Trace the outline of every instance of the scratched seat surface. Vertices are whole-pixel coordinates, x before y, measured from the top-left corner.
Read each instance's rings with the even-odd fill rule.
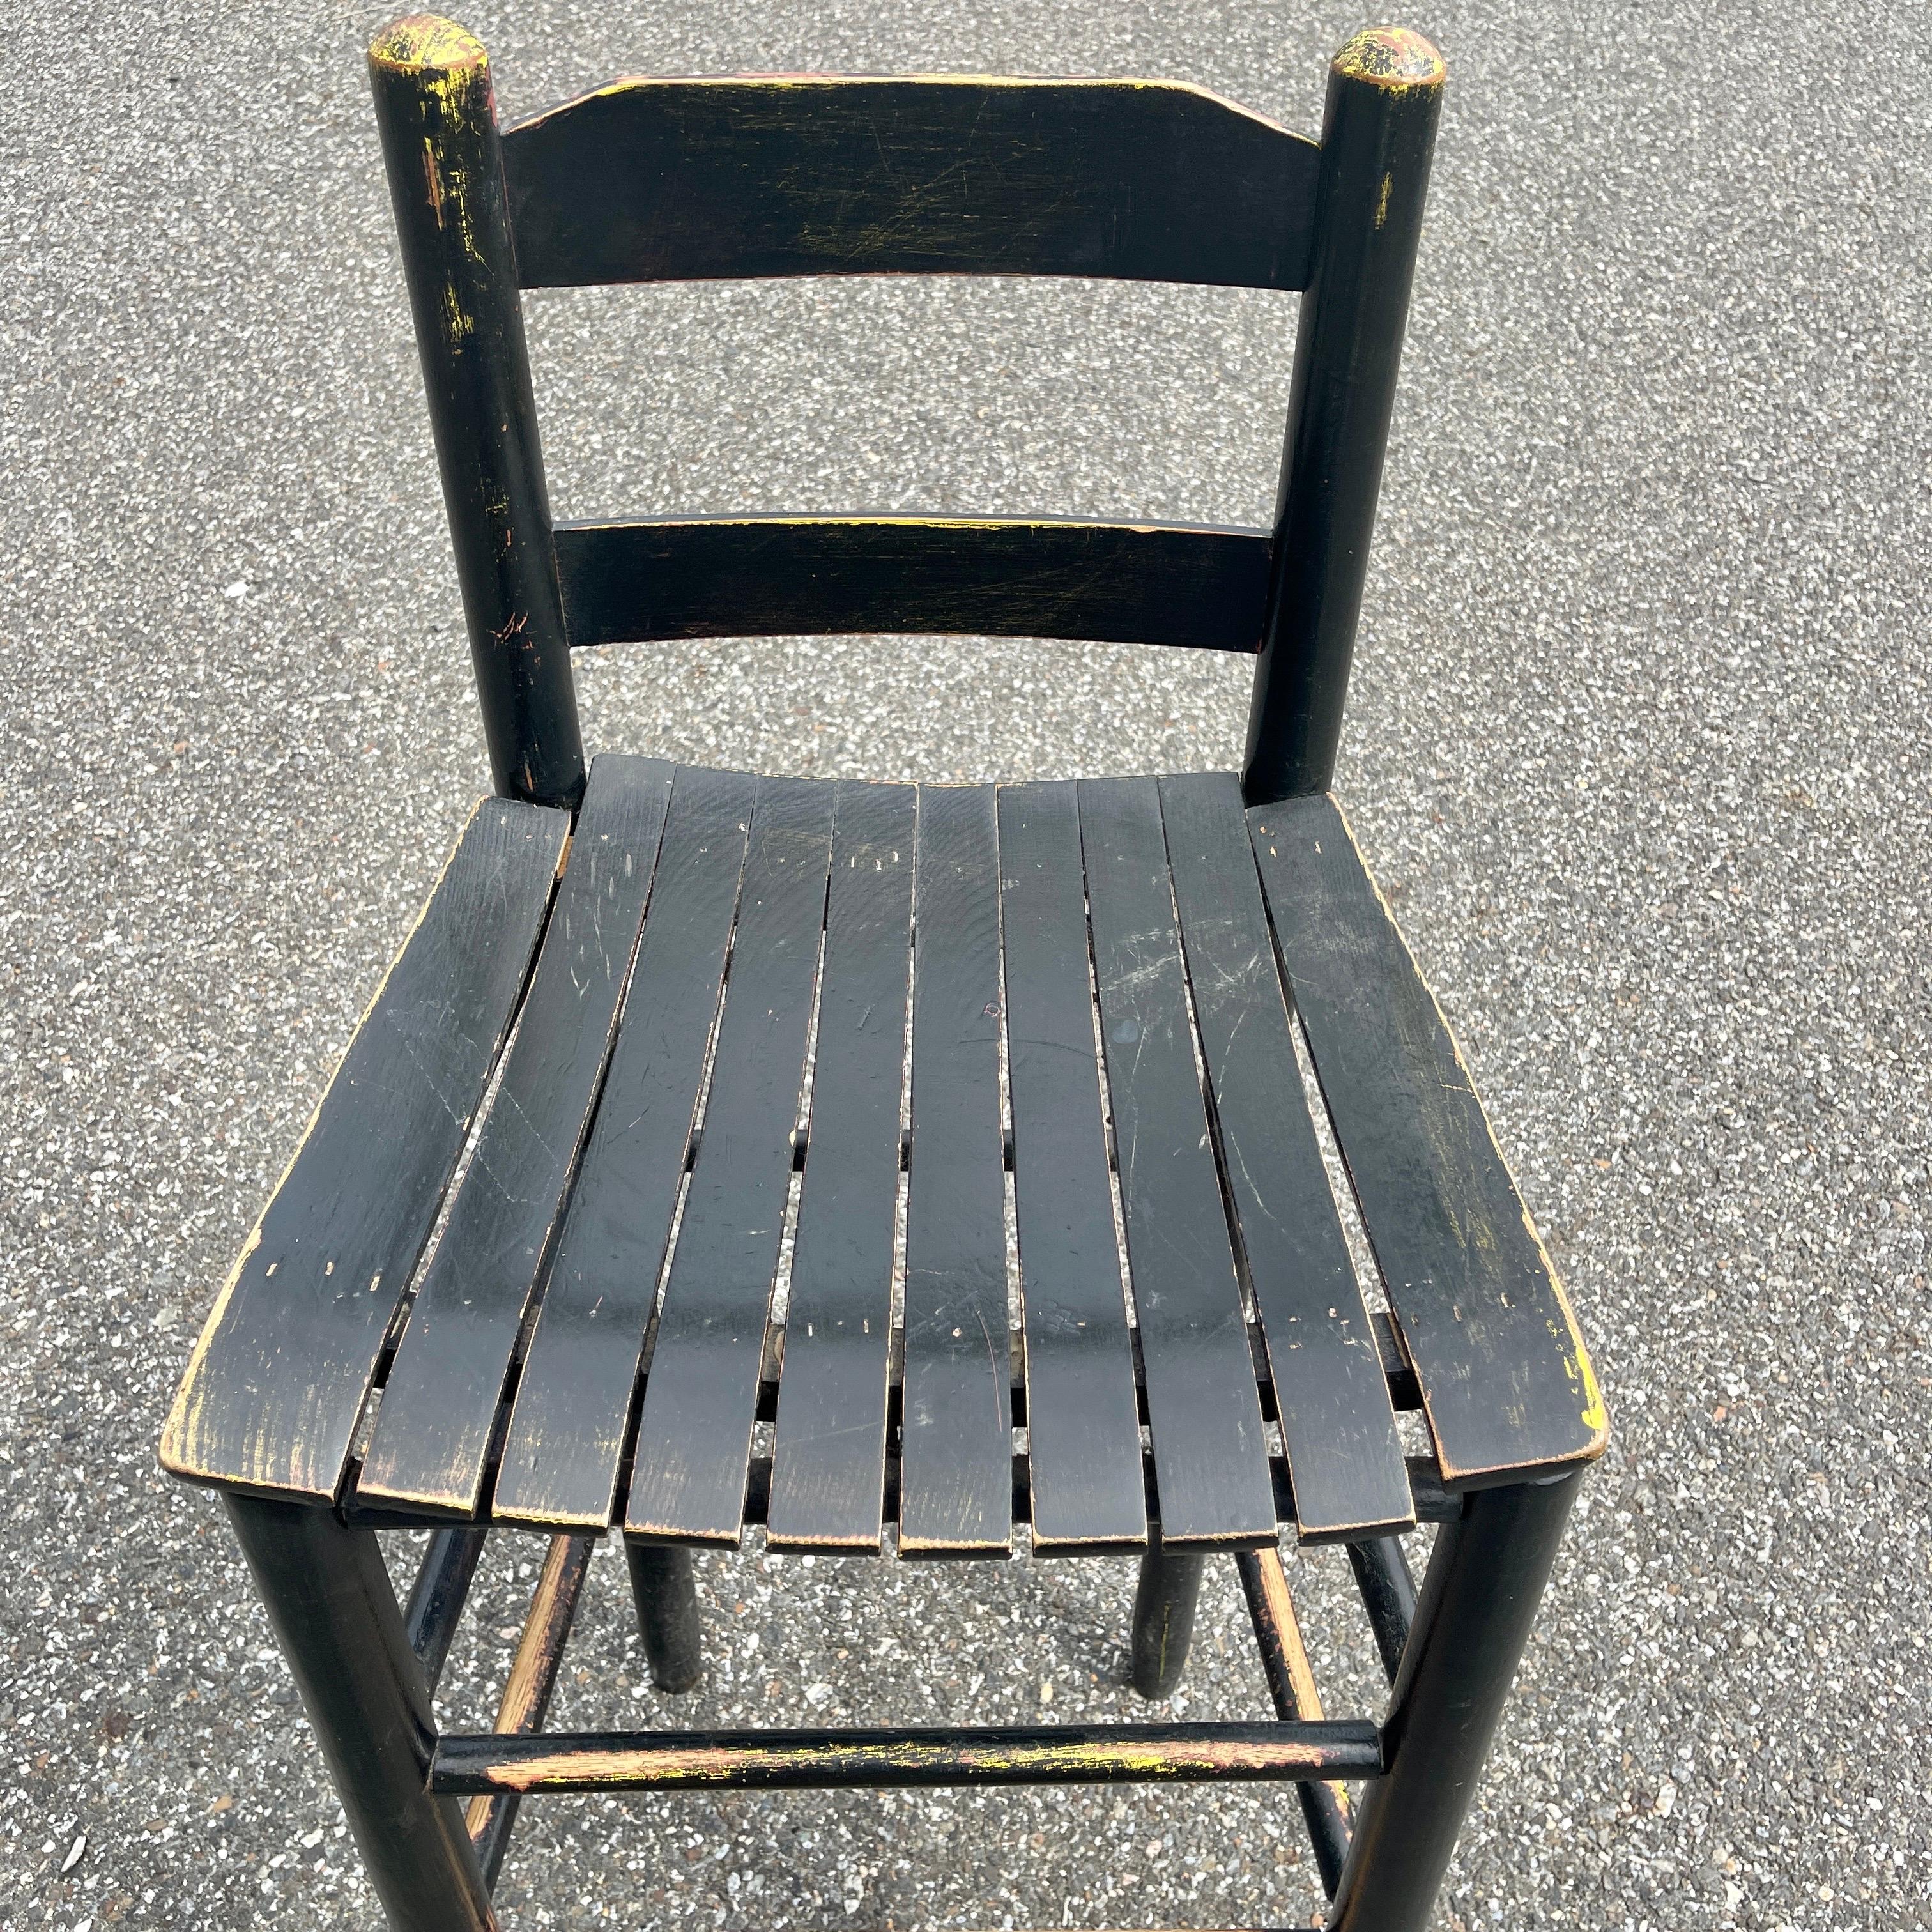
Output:
[[[1423,1410],[1440,1479],[1454,1490],[1566,1466],[1599,1451],[1604,1423],[1586,1355],[1452,1041],[1329,797],[1244,811],[1226,774],[948,789],[770,778],[603,756],[578,817],[493,798],[478,806],[210,1316],[165,1431],[163,1462],[188,1478],[401,1520],[471,1519],[726,1545],[760,1521],[773,1546],[942,1556],[1003,1554],[1022,1525],[1040,1551],[1125,1550],[1161,1538],[1201,1548],[1364,1538],[1414,1520],[1394,1402]],[[1376,1265],[1359,1280],[1305,1095],[1297,1024]]]

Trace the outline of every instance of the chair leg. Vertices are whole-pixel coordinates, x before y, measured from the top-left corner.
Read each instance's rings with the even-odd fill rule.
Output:
[[[1203,1553],[1167,1550],[1157,1544],[1151,1544],[1142,1559],[1132,1618],[1132,1682],[1138,1694],[1151,1701],[1168,1699],[1180,1688],[1189,1653],[1205,1558]]]
[[[703,1674],[700,1628],[695,1594],[693,1568],[688,1551],[680,1546],[626,1542],[626,1552],[634,1604],[654,1684],[659,1690],[671,1694],[687,1693],[698,1687]]]
[[[1416,1612],[1417,1596],[1400,1538],[1390,1537],[1347,1546],[1348,1556],[1389,1683],[1394,1684]]]
[[[393,1932],[494,1932],[497,1922],[456,1799],[426,1789],[436,1734],[426,1679],[413,1652],[373,1531],[346,1528],[331,1510],[230,1495],[224,1499],[326,1762],[361,1855]]]
[[[1528,1635],[1582,1474],[1580,1469],[1548,1481],[1478,1491],[1466,1498],[1461,1518],[1442,1527],[1424,1579],[1412,1633],[1394,1687],[1384,1731],[1390,1762],[1387,1775],[1366,1786],[1329,1925],[1330,1932],[1420,1932],[1429,1918]]]

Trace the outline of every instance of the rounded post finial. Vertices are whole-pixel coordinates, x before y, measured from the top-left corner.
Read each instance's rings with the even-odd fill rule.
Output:
[[[1364,30],[1346,43],[1334,57],[1330,70],[1336,77],[1394,90],[1439,88],[1446,77],[1446,62],[1435,46],[1423,35],[1402,28],[1377,28]]]
[[[481,40],[460,24],[436,14],[416,14],[399,19],[382,30],[370,44],[368,56],[371,65],[400,72],[454,72],[488,67],[488,56]]]

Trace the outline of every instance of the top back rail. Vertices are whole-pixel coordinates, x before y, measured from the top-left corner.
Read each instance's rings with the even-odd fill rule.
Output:
[[[526,289],[686,279],[886,274],[1071,275],[1300,290],[1309,279],[1319,147],[1197,87],[1141,80],[1047,80],[949,76],[904,77],[775,76],[711,80],[625,79],[511,127],[502,142],[520,286]]]
[[[570,659],[571,646],[666,638],[849,632],[1018,635],[1226,649],[1258,657],[1242,788],[1250,804],[1326,790],[1333,773],[1444,70],[1427,41],[1400,28],[1359,34],[1331,62],[1322,142],[1316,145],[1195,87],[1142,81],[807,76],[619,82],[499,133],[488,55],[464,28],[426,15],[398,22],[371,45],[370,65],[496,788],[533,802],[577,806],[586,777]],[[1303,291],[1282,467],[1272,528],[1255,530],[1046,517],[629,517],[554,525],[545,486],[520,299],[523,288],[685,279],[890,273],[1082,275]]]

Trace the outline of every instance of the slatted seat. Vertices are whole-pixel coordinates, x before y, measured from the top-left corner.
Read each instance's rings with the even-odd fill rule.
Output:
[[[1041,1553],[1139,1549],[1258,1547],[1291,1522],[1303,1540],[1358,1541],[1413,1526],[1414,1502],[1391,1410],[1390,1379],[1429,1414],[1447,1489],[1550,1472],[1595,1452],[1604,1424],[1586,1357],[1448,1037],[1330,800],[1244,811],[1232,774],[955,789],[766,778],[608,754],[598,761],[548,915],[562,814],[499,802],[482,806],[218,1306],[168,1426],[164,1460],[192,1479],[411,1520],[458,1519],[728,1546],[760,1521],[773,1547],[878,1552],[890,1526],[904,1556],[1006,1554],[1020,1523]],[[1306,1108],[1285,988],[1292,990],[1394,1308],[1378,1331],[1356,1276]],[[1009,1281],[1005,1210],[1011,1169],[1018,1264]],[[516,1034],[488,1105],[491,1045]]]
[[[479,803],[209,1316],[163,1435],[166,1467],[224,1492],[392,1924],[418,1932],[481,1932],[518,1803],[541,1791],[1244,1778],[1294,1783],[1340,1932],[1418,1932],[1439,1883],[1578,1483],[1606,1426],[1586,1352],[1452,1041],[1330,791],[1443,68],[1427,43],[1394,30],[1360,35],[1337,56],[1319,146],[1195,89],[1138,82],[802,78],[619,82],[499,134],[483,50],[449,22],[416,18],[379,37],[370,58],[498,795]],[[907,272],[1118,276],[1304,291],[1280,514],[1268,531],[1034,518],[634,518],[553,524],[538,447],[519,289],[718,276]],[[771,1548],[920,1559],[1138,1553],[1132,1682],[1154,1699],[1179,1684],[1204,1559],[1232,1553],[1247,1597],[1275,1714],[1264,1722],[986,1730],[540,1734],[584,1576],[606,1532],[622,1535],[655,1684],[676,1694],[703,1670],[691,1548],[735,1549],[752,1530]],[[1248,652],[1257,660],[1249,747],[1238,771],[957,788],[778,778],[582,750],[569,653],[608,642],[853,630],[1072,638]],[[430,1701],[485,1534],[501,1528],[552,1538],[494,1732],[440,1737]],[[1282,1539],[1345,1546],[1393,1688],[1384,1720],[1324,1715],[1278,1554]],[[406,1610],[398,1610],[372,1532],[399,1523],[436,1528]],[[1424,1519],[1442,1526],[1419,1600],[1399,1540]],[[1359,1240],[1330,1186],[1344,1170]]]

